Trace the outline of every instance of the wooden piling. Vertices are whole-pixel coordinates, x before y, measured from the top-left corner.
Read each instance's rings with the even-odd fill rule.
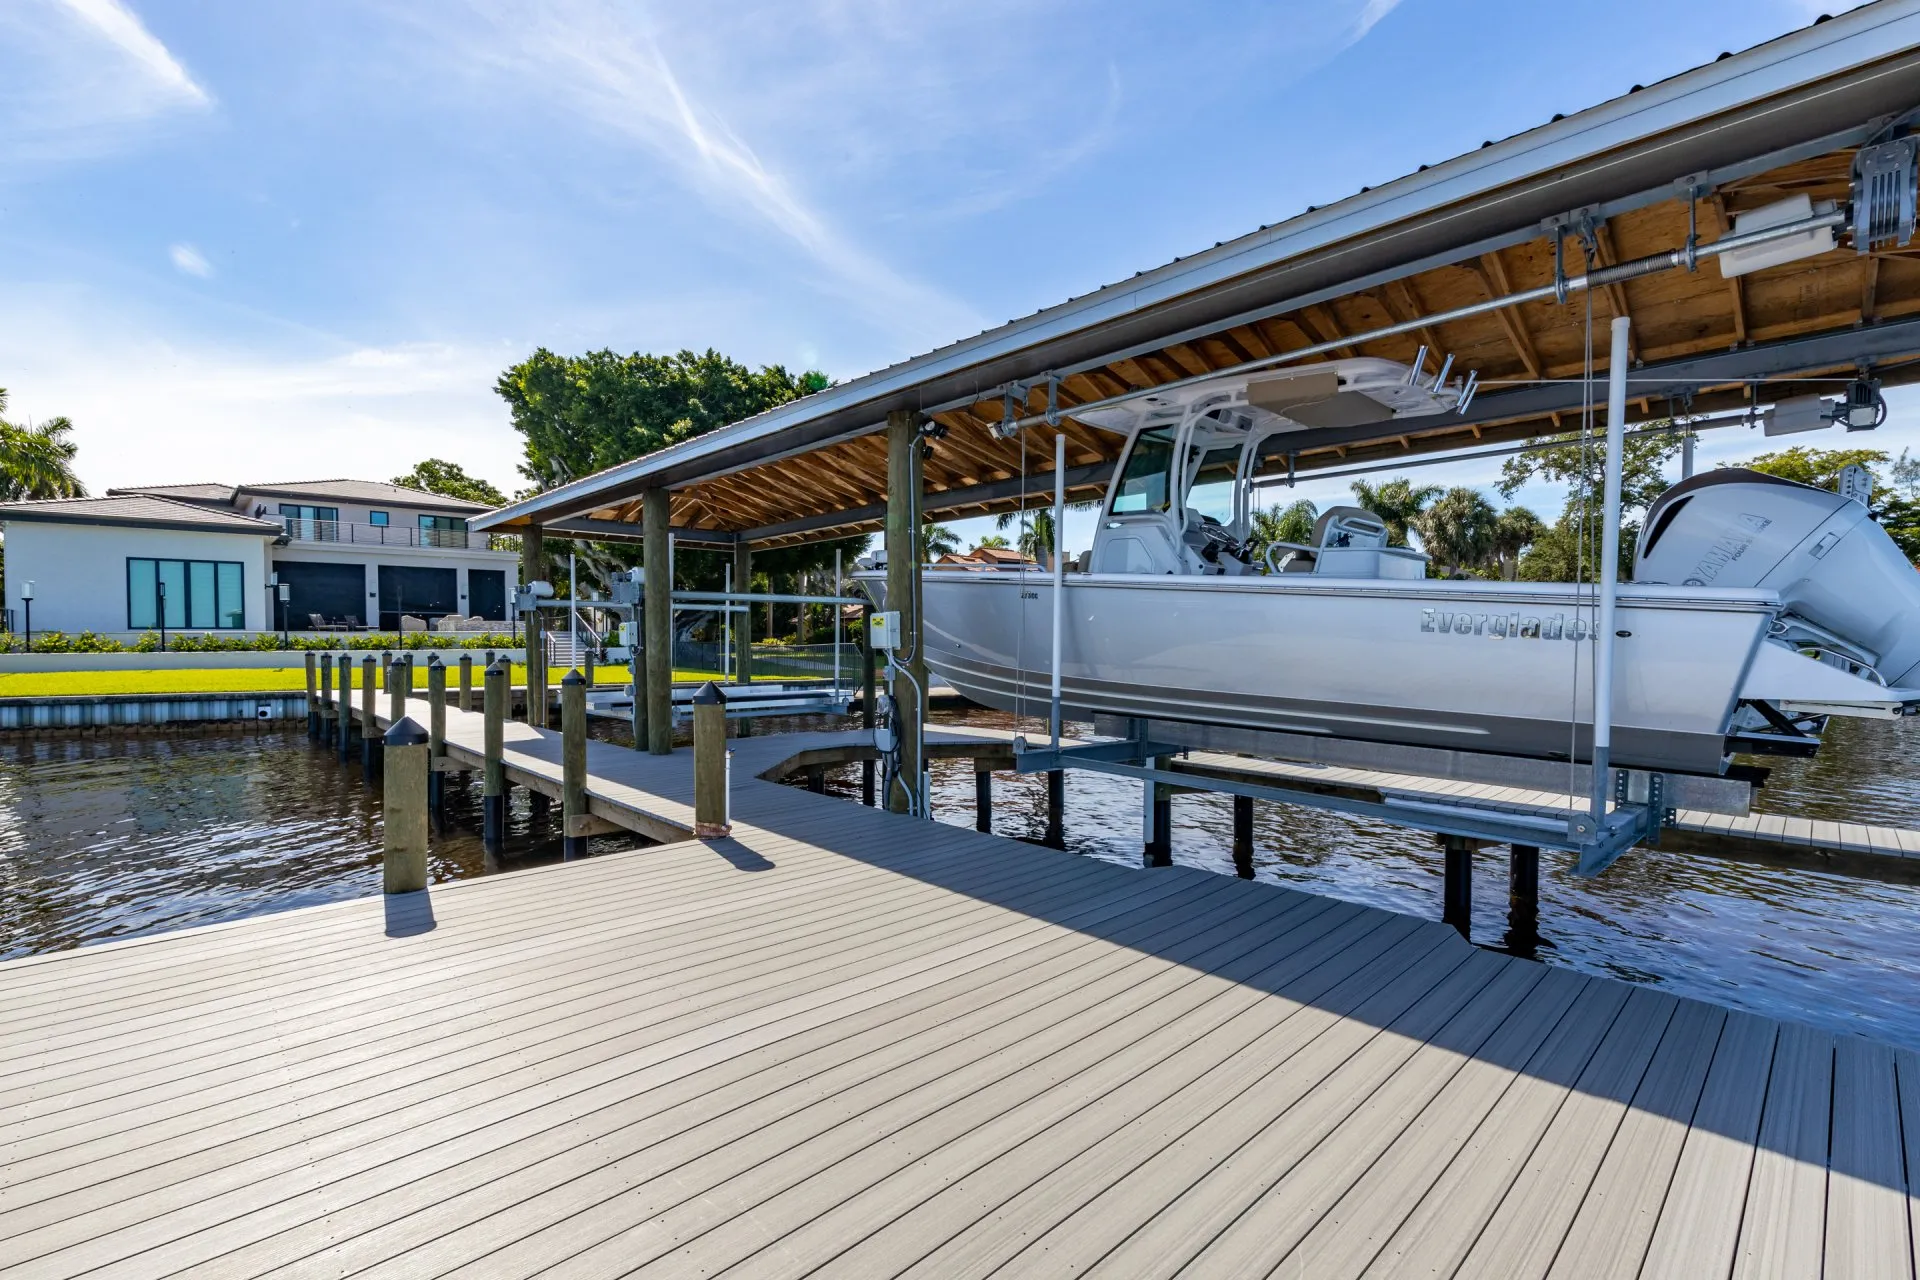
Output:
[[[1233,857],[1238,878],[1254,879],[1253,856],[1253,801],[1251,796],[1235,795],[1233,799]]]
[[[473,658],[472,653],[462,653],[459,663],[458,709],[464,712],[474,711]]]
[[[572,859],[587,857],[590,822],[587,805],[586,680],[577,668],[562,678],[560,691],[562,738],[563,858]]]
[[[732,637],[735,647],[734,678],[737,683],[747,684],[752,682],[751,618],[752,610],[748,607],[733,615]],[[750,544],[744,539],[734,544],[733,561],[733,591],[737,594],[751,594],[752,558]]]
[[[1508,931],[1505,942],[1510,953],[1529,957],[1535,954],[1541,939],[1538,931],[1539,865],[1540,850],[1538,846],[1517,845],[1510,846]]]
[[[1042,842],[1045,847],[1065,850],[1064,829],[1064,770],[1053,770],[1046,773],[1046,827]]]
[[[1472,861],[1477,842],[1465,837],[1446,835],[1441,838],[1444,850],[1442,922],[1451,925],[1465,938],[1471,938],[1472,890]]]
[[[919,584],[923,554],[918,516],[921,472],[919,416],[914,410],[892,410],[887,415],[888,479],[885,543],[887,558],[887,609],[899,613],[907,649],[915,655],[895,680],[891,691],[895,709],[893,725],[898,746],[899,776],[886,804],[897,813],[909,809],[908,785],[917,795],[923,784],[922,730],[927,708],[924,695],[928,682],[922,638],[923,621],[913,606],[920,599]]]
[[[730,753],[726,745],[726,724],[724,696],[716,685],[709,680],[696,694],[693,701],[695,808],[694,834],[697,839],[725,838],[730,835]]]
[[[807,768],[806,772],[807,786],[808,790],[815,794],[824,794],[826,789],[825,784],[826,769],[824,765],[815,765]]]
[[[390,665],[387,675],[387,688],[389,703],[388,725],[396,724],[407,715],[406,703],[412,684],[412,662],[410,656],[402,655]]]
[[[506,826],[507,786],[503,759],[504,727],[510,690],[510,663],[503,658],[488,665],[483,675],[483,850],[496,855],[503,851]]]
[[[318,692],[317,655],[312,651],[307,651],[304,656],[306,687],[307,731],[310,741],[318,739],[320,731],[320,706]]]
[[[643,598],[645,665],[644,691],[649,753],[658,756],[672,753],[672,707],[671,703],[673,652],[669,531],[670,494],[664,489],[649,489],[643,494],[644,584]]]
[[[976,830],[983,833],[992,833],[992,774],[990,768],[983,767],[983,762],[976,760],[975,769]]]
[[[318,665],[319,671],[321,710],[321,740],[324,745],[331,746],[335,719],[334,704],[332,693],[333,661],[331,655],[322,654]]]
[[[345,765],[350,761],[353,735],[353,711],[352,688],[353,660],[349,653],[342,653],[338,660],[339,678],[338,729],[337,745],[340,764]]]
[[[447,755],[446,734],[446,668],[439,655],[435,654],[429,658],[427,673],[427,697],[429,708],[429,738],[430,772],[428,784],[428,801],[435,823],[443,827],[445,822],[445,792]]]
[[[426,890],[428,877],[428,780],[431,765],[427,733],[414,721],[404,715],[392,724],[384,736],[384,777],[382,809],[384,855],[382,888],[389,894]]]
[[[376,722],[376,675],[379,664],[373,655],[368,654],[361,663],[361,735],[363,776],[370,780],[377,770],[377,757],[382,740]]]

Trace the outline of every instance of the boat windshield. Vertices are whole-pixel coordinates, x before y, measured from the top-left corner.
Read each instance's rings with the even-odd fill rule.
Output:
[[[1168,475],[1173,450],[1174,428],[1170,425],[1143,430],[1136,436],[1112,503],[1111,514],[1141,513],[1166,510],[1169,504]]]
[[[1186,509],[1212,519],[1223,525],[1231,525],[1234,519],[1234,501],[1241,447],[1237,442],[1233,445],[1208,449],[1201,458],[1184,501]]]

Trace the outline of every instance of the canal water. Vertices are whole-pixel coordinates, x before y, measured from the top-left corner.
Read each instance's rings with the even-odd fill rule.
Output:
[[[221,729],[170,735],[0,739],[0,957],[24,955],[379,892],[379,794],[296,731]],[[1538,955],[1549,963],[1651,984],[1683,995],[1920,1047],[1920,888],[1655,851],[1628,854],[1600,878],[1576,878],[1566,857],[1543,852]],[[1434,919],[1439,913],[1441,855],[1428,837],[1391,826],[1291,806],[1256,806],[1257,878]],[[1836,722],[1818,761],[1763,761],[1774,769],[1759,806],[1770,812],[1920,827],[1920,722]],[[478,842],[478,793],[454,782],[450,791],[450,826],[433,840],[432,875],[440,882],[558,858],[558,812],[539,813],[516,791],[506,859],[493,863]],[[1141,793],[1138,783],[1076,771],[1067,776],[1068,847],[1129,866],[1139,865]],[[1225,796],[1182,795],[1174,801],[1174,861],[1231,876],[1231,803]],[[1036,841],[1045,829],[1043,780],[995,775],[995,831]],[[1476,867],[1475,942],[1500,947],[1505,936],[1505,850],[1487,850]],[[971,826],[975,786],[969,761],[934,762],[936,818]],[[857,797],[859,769],[829,772],[829,791]],[[999,713],[971,712],[936,719],[1006,725]],[[634,846],[635,838],[595,837],[594,853]],[[596,726],[598,736],[620,736],[618,726]]]

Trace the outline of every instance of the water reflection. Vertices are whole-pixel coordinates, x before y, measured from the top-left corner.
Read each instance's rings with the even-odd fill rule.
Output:
[[[296,732],[220,730],[149,736],[0,738],[0,958],[379,893],[380,887],[379,791]],[[479,843],[479,788],[456,774],[449,784],[449,824],[432,839],[429,868],[434,882],[472,877],[492,869]],[[517,789],[510,808],[506,866],[559,859],[558,806],[535,806]],[[592,840],[594,853],[633,846],[635,839],[613,835]]]

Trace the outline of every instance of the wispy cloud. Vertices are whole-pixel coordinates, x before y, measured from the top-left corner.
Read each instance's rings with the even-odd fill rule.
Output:
[[[169,256],[174,266],[183,273],[201,278],[209,278],[212,274],[212,267],[205,257],[191,244],[177,243],[170,247]]]
[[[980,327],[979,317],[958,301],[896,269],[823,214],[780,166],[765,161],[752,143],[734,130],[727,117],[685,81],[649,21],[628,8],[595,0],[580,0],[532,12],[478,3],[481,28],[463,49],[475,65],[538,88],[540,94],[598,129],[638,145],[667,162],[677,176],[721,216],[771,229],[803,254],[802,268],[817,276],[822,286],[865,310],[872,317],[911,332],[917,340],[943,340]]]
[[[1398,6],[1401,0],[1365,0],[1354,24],[1353,41],[1361,39]]]
[[[122,0],[12,0],[0,6],[0,155],[23,160],[64,159],[106,152],[123,141],[129,129],[166,116],[205,111],[213,105],[212,96]]]

